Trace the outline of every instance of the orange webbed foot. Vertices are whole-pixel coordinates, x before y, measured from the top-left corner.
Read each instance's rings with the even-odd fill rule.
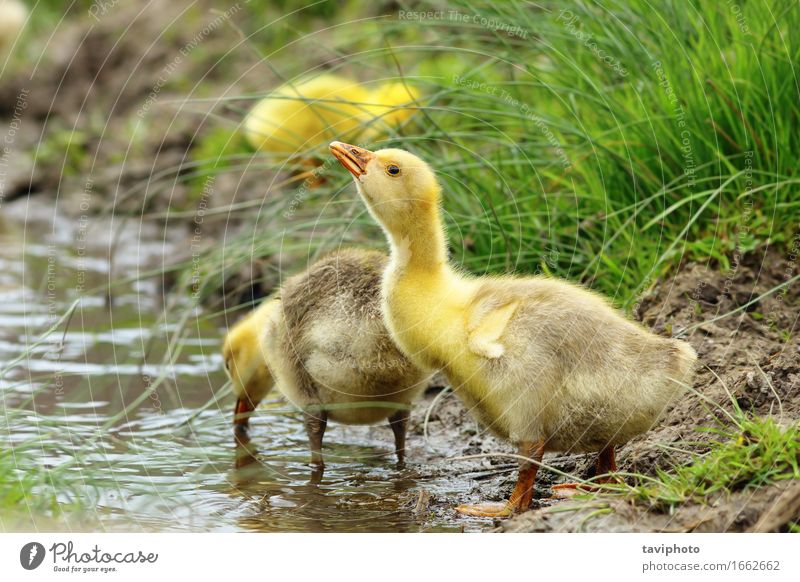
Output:
[[[462,514],[477,517],[506,518],[516,513],[521,513],[527,510],[531,503],[536,475],[544,453],[544,442],[537,443],[523,442],[520,446],[520,453],[524,458],[533,455],[532,463],[526,460],[522,463],[516,484],[509,500],[505,502],[486,502],[478,504],[467,504],[459,505],[455,510]]]
[[[506,502],[486,502],[477,504],[463,504],[456,507],[456,511],[464,515],[476,517],[482,517],[501,518],[510,517],[513,513],[511,506]]]

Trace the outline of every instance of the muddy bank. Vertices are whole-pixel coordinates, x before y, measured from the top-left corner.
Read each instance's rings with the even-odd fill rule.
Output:
[[[797,481],[785,481],[778,484],[745,492],[737,492],[727,497],[719,496],[709,500],[707,505],[692,504],[679,507],[675,512],[669,514],[643,510],[621,499],[599,498],[565,502],[553,508],[530,512],[503,523],[498,531],[515,533],[526,532],[661,532],[665,533],[704,532],[768,532],[781,530],[792,516],[798,518],[800,491]]]
[[[55,200],[63,214],[74,216],[102,213],[154,214],[169,210],[190,212],[182,221],[188,224],[204,193],[206,209],[262,197],[269,178],[262,167],[253,172],[251,160],[221,172],[215,160],[205,160],[201,144],[214,132],[228,132],[219,139],[231,140],[250,101],[232,99],[262,90],[273,80],[258,64],[258,56],[244,45],[238,28],[248,17],[241,7],[220,12],[212,2],[179,3],[157,0],[141,7],[112,2],[99,14],[74,5],[51,30],[28,30],[24,56],[0,78],[0,128],[8,133],[3,191],[6,202],[25,196],[40,196]],[[215,168],[213,179],[207,176]]]
[[[708,448],[704,445],[717,435],[702,430],[725,423],[724,414],[708,401],[730,412],[733,408],[728,390],[743,411],[762,416],[772,416],[781,424],[796,423],[800,417],[800,339],[796,332],[800,302],[800,285],[795,283],[759,300],[755,299],[798,274],[797,247],[783,251],[752,253],[724,272],[696,264],[685,265],[674,277],[658,282],[638,305],[637,318],[663,336],[687,331],[687,338],[698,352],[700,365],[693,388],[698,394],[688,394],[669,411],[659,426],[617,450],[619,470],[654,476],[657,469],[692,462]],[[715,532],[783,529],[789,521],[800,519],[796,480],[770,486],[714,496],[705,503],[686,503],[668,514],[623,500],[599,495],[559,502],[500,524],[500,531],[519,532],[532,531],[692,531]],[[575,462],[579,472],[588,468],[585,458]],[[725,315],[742,307],[731,316]]]

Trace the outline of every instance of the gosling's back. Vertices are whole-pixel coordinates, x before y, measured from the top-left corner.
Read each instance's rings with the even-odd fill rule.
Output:
[[[394,406],[363,406],[371,400],[408,405],[425,387],[427,375],[417,369],[397,348],[386,329],[381,312],[380,288],[382,275],[388,259],[381,253],[373,251],[345,250],[321,259],[305,272],[288,280],[281,290],[282,318],[274,327],[274,341],[265,341],[270,358],[281,357],[285,380],[277,383],[289,400],[302,407],[312,404],[321,404],[327,407],[329,418],[342,423],[365,424],[381,421],[398,410]]]
[[[485,363],[485,401],[476,403],[479,415],[482,406],[493,406],[501,410],[486,411],[495,430],[516,440],[547,440],[554,451],[593,451],[610,444],[620,444],[649,429],[690,379],[697,354],[686,342],[659,337],[626,318],[599,296],[583,288],[560,280],[544,278],[488,280],[482,283],[473,301],[473,308],[487,301],[495,302],[517,297],[521,300],[519,308],[503,334],[504,356]]]

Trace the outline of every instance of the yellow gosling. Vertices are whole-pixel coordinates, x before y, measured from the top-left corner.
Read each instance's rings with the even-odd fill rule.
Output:
[[[24,26],[28,16],[28,11],[24,4],[18,0],[0,0],[0,56],[5,57],[6,50],[10,48],[17,39]]]
[[[448,264],[440,210],[441,189],[433,170],[422,160],[406,151],[391,148],[374,152],[336,141],[329,146],[334,156],[353,174],[357,189],[374,218],[382,225],[391,246],[391,259],[382,283],[383,311],[387,326],[399,348],[421,368],[443,370],[458,394],[477,418],[494,432],[516,444],[522,457],[519,479],[509,500],[501,504],[462,505],[457,510],[470,515],[499,517],[526,510],[530,504],[537,470],[545,451],[578,452],[599,451],[597,475],[615,470],[614,447],[650,429],[686,384],[690,384],[697,355],[688,343],[660,337],[625,317],[598,294],[562,280],[542,277],[473,277],[458,272]]]
[[[233,392],[237,399],[234,410],[234,425],[239,433],[245,432],[249,424],[249,417],[258,404],[274,387],[275,382],[262,352],[260,340],[269,318],[279,313],[280,302],[274,298],[266,301],[240,321],[227,333],[222,348],[224,364],[232,383]]]
[[[386,133],[391,126],[396,126],[410,117],[415,109],[400,106],[413,104],[418,95],[417,91],[399,82],[384,83],[373,90],[356,81],[330,73],[313,78],[284,85],[256,104],[246,118],[244,124],[244,133],[249,143],[257,150],[287,155],[294,155],[325,143],[333,137],[355,136],[358,130],[362,128],[361,139],[374,139]]]

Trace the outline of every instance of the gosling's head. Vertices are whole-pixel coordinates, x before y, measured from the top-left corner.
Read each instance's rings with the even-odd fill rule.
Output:
[[[430,166],[420,158],[404,150],[398,149],[384,149],[373,152],[363,148],[337,141],[330,144],[330,151],[353,176],[359,192],[373,216],[391,233],[405,233],[437,210],[440,201],[441,189],[434,173]]]
[[[261,306],[235,325],[228,333],[225,338],[222,351],[226,370],[232,382],[233,392],[237,399],[234,410],[234,426],[237,432],[245,432],[249,424],[250,416],[260,402],[274,386],[275,382],[265,359],[260,338],[264,331],[267,318],[272,311],[277,308],[277,302],[271,302]]]

